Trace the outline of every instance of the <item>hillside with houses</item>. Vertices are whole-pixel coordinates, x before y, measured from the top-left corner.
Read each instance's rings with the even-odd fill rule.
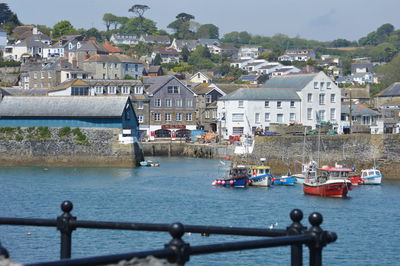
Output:
[[[274,37],[253,36],[245,32],[229,33],[220,38],[217,27],[212,24],[200,25],[195,33],[189,26],[194,16],[181,12],[168,27],[173,33],[160,29],[133,9],[134,17],[124,19],[115,15],[102,17],[108,27],[106,31],[75,29],[69,21],[61,21],[52,28],[38,25],[23,25],[17,19],[6,23],[0,31],[1,58],[0,63],[1,100],[0,105],[0,127],[21,127],[46,126],[53,127],[81,125],[85,127],[117,127],[124,131],[123,135],[136,137],[143,140],[187,138],[196,130],[217,134],[223,139],[244,135],[250,136],[274,133],[280,127],[302,126],[308,133],[324,125],[331,134],[365,133],[376,134],[399,134],[400,122],[400,75],[391,73],[398,73],[400,59],[398,55],[399,43],[395,43],[393,36],[400,36],[399,30],[395,30],[393,26],[386,24],[377,29],[376,34],[383,36],[383,41],[374,43],[370,35],[355,43],[335,40],[329,43],[284,38],[291,44],[273,44]],[[25,106],[26,110],[35,110],[36,101],[25,97],[38,97],[50,105],[54,105],[52,98],[57,97],[59,106],[70,104],[72,98],[77,110],[83,108],[79,104],[94,106],[97,98],[123,99],[127,109],[119,115],[110,111],[112,122],[105,114],[108,110],[85,112],[85,117],[70,114],[71,108],[62,108],[55,114],[53,109],[41,107],[41,112],[21,112],[17,106]],[[12,99],[14,109],[1,108]]]

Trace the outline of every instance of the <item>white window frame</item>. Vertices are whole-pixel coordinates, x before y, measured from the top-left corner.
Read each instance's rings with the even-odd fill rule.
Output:
[[[307,108],[307,120],[312,120],[313,114],[312,116],[313,109],[311,108]]]
[[[122,94],[130,94],[130,87],[128,86],[122,86]]]
[[[182,113],[178,112],[176,114],[176,121],[182,121]]]
[[[175,100],[175,106],[178,107],[182,107],[183,106],[182,99],[178,98],[176,99]]]
[[[260,122],[260,113],[255,113],[255,123],[259,124]]]
[[[186,121],[192,121],[192,113],[186,113],[185,115]]]
[[[172,107],[172,99],[170,98],[166,98],[165,101],[165,106],[168,107]]]
[[[321,93],[320,95],[319,93],[319,105],[325,105],[325,93]]]
[[[191,107],[189,108],[193,107],[193,99],[187,99],[186,102],[186,107]]]
[[[160,98],[156,98],[155,100],[154,98],[154,106],[157,107],[161,107],[161,99]]]
[[[270,106],[270,102],[268,101],[264,101],[264,106],[265,108],[269,108]]]
[[[171,113],[167,112],[166,114],[165,112],[165,121],[171,121]]]
[[[296,121],[296,114],[294,113],[290,113],[289,120],[291,122]]]
[[[330,97],[330,101],[331,103],[335,103],[336,101],[336,94],[331,94]]]
[[[108,94],[116,94],[116,86],[108,86],[107,91]]]
[[[232,122],[243,122],[244,120],[244,113],[232,113]]]
[[[280,109],[282,108],[282,102],[281,101],[277,101],[277,108]]]
[[[238,103],[238,108],[244,108],[244,101],[243,100],[239,100]]]
[[[154,113],[154,121],[161,121],[161,113],[157,112],[158,113]]]
[[[144,118],[143,114],[140,114],[137,116],[138,120],[139,123],[143,123],[144,119]]]
[[[312,98],[313,94],[312,93],[308,93],[307,96],[307,103],[312,103],[312,102],[313,96]]]
[[[269,122],[270,120],[270,113],[266,113],[265,112],[264,117],[265,122]]]
[[[278,123],[282,123],[283,125],[284,121],[284,114],[280,113],[279,112],[276,116],[276,122]],[[282,118],[280,122],[279,120],[279,116],[280,117]]]
[[[331,108],[330,111],[330,119],[331,121],[335,121],[336,119],[336,108]]]

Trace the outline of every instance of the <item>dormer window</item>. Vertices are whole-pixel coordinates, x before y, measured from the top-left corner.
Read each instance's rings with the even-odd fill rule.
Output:
[[[73,44],[71,43],[69,43],[69,49],[71,50],[73,48]]]
[[[79,41],[77,44],[77,48],[78,50],[81,46],[81,43]]]

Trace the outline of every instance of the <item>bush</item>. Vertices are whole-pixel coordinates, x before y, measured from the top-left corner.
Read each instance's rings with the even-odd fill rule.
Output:
[[[77,144],[89,146],[90,144],[88,140],[86,135],[81,132],[79,128],[76,128],[72,130],[72,133],[76,136],[76,140]]]
[[[21,135],[16,135],[15,139],[18,141],[21,141],[25,138]]]
[[[39,139],[43,140],[51,138],[51,134],[48,127],[38,127],[37,130],[36,135],[38,135]]]
[[[62,127],[64,128],[60,128],[58,132],[58,136],[61,137],[68,137],[71,133],[72,132],[70,127]]]
[[[8,127],[0,127],[0,133],[3,133],[9,135],[14,134],[16,130],[16,128]]]

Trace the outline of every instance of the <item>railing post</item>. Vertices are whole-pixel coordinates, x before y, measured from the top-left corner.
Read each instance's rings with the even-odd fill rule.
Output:
[[[288,235],[296,235],[301,234],[307,229],[299,222],[302,220],[303,216],[303,212],[299,209],[293,209],[290,214],[290,217],[293,222],[287,229]],[[294,266],[302,266],[303,264],[303,249],[302,245],[291,245],[291,265]]]
[[[0,257],[3,256],[5,258],[9,258],[9,254],[6,248],[4,248],[1,244],[0,242]]]
[[[176,254],[177,255],[173,258],[168,258],[169,263],[175,263],[178,265],[183,265],[190,260],[190,245],[182,240],[182,236],[184,235],[184,226],[180,223],[174,223],[169,226],[169,232],[170,234],[173,238],[169,243],[165,245],[165,248],[169,248],[173,250]]]
[[[329,243],[333,242],[337,240],[337,235],[333,232],[323,231],[320,226],[323,221],[323,216],[317,212],[313,212],[309,217],[309,221],[312,226],[308,232],[314,237],[314,241],[309,245],[310,257],[310,266],[318,266],[322,265],[322,251],[323,247]]]
[[[72,216],[70,212],[73,208],[73,206],[72,202],[68,201],[64,201],[61,205],[61,209],[63,212],[63,214],[57,217],[57,228],[61,233],[60,255],[60,259],[72,258],[71,257],[72,235],[72,231],[76,229],[74,227],[70,225],[70,221],[75,220],[76,220],[76,217]]]

